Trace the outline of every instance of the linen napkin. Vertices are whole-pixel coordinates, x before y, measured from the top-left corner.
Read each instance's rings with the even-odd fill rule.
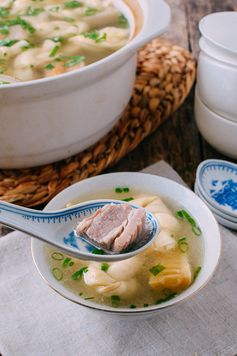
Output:
[[[234,356],[237,352],[237,236],[222,227],[223,247],[221,262],[213,279],[201,292],[192,298],[147,320],[133,320],[110,317],[101,313],[88,310],[63,298],[46,285],[37,272],[32,260],[30,248],[30,238],[19,232],[14,232],[0,238],[0,353],[4,356],[98,356],[125,355],[129,356],[160,355],[164,356],[207,355],[222,355]],[[164,176],[182,182],[181,178],[165,162],[159,162],[144,171]]]

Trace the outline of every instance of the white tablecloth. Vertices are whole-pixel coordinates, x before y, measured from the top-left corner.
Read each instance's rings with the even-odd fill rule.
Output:
[[[223,239],[223,251],[221,261],[217,271],[211,282],[195,297],[150,319],[144,320],[124,320],[111,318],[106,315],[86,309],[63,298],[46,285],[37,272],[32,260],[30,248],[30,239],[19,232],[15,232],[0,238],[0,352],[4,356],[98,356],[126,356],[155,356],[159,355],[166,356],[204,355],[233,356],[237,354],[237,236],[226,229],[221,228]],[[180,182],[180,177],[164,161],[150,167],[145,171],[165,176]]]

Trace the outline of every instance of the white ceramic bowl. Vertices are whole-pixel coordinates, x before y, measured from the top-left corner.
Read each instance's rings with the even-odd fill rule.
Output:
[[[200,132],[207,142],[217,150],[226,155],[233,158],[237,158],[237,122],[232,121],[224,118],[212,111],[201,101],[198,90],[196,90],[195,97],[195,117],[198,128]]]
[[[45,244],[35,239],[32,240],[32,251],[34,260],[40,274],[50,286],[63,296],[72,301],[98,311],[105,312],[117,316],[119,315],[132,317],[137,316],[153,316],[158,313],[163,309],[177,304],[196,294],[210,279],[214,272],[220,258],[221,240],[219,229],[215,219],[211,212],[203,202],[190,190],[175,182],[165,178],[148,174],[140,173],[130,173],[115,173],[103,175],[88,179],[75,184],[66,189],[55,197],[47,206],[45,210],[53,210],[62,208],[70,201],[82,198],[99,191],[112,190],[117,186],[125,185],[152,194],[156,194],[164,198],[175,201],[178,206],[187,210],[196,220],[202,231],[202,236],[197,238],[203,238],[204,252],[201,272],[191,286],[173,299],[157,305],[134,309],[126,308],[114,308],[107,306],[97,304],[90,300],[85,300],[70,291],[57,281],[53,276],[48,265],[45,254]]]
[[[198,63],[197,80],[200,97],[205,104],[215,112],[234,121],[237,121],[237,44],[236,40],[237,26],[237,12],[219,12],[208,15],[199,22],[199,28],[202,35],[199,43],[201,51],[199,57]]]
[[[84,68],[53,77],[40,79],[27,82],[10,84],[0,87],[0,115],[1,119],[0,142],[0,168],[15,168],[35,166],[52,162],[68,157],[79,152],[93,144],[112,128],[125,108],[130,98],[135,78],[136,66],[136,52],[142,46],[165,31],[169,24],[170,18],[170,10],[168,5],[162,0],[114,0],[115,5],[129,20],[131,31],[131,38],[127,45],[111,55]]]

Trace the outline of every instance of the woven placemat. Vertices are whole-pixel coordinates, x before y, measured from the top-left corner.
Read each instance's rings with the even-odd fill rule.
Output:
[[[195,79],[196,67],[195,61],[190,53],[180,47],[158,39],[151,42],[139,52],[136,80],[132,97],[122,117],[112,130],[102,139],[90,148],[68,159],[52,164],[30,169],[10,170],[0,170],[0,199],[26,206],[35,206],[45,203],[63,189],[75,182],[100,173],[109,166],[114,164],[134,148],[180,106],[188,94]]]

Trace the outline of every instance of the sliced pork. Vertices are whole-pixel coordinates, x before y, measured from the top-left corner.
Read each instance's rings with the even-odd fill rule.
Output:
[[[92,215],[86,218],[79,223],[76,229],[77,235],[86,234],[90,240],[96,242],[101,248],[105,248],[114,252],[121,252],[130,246],[142,232],[145,226],[146,216],[146,212],[144,208],[135,209],[127,204],[109,204],[98,210]]]

